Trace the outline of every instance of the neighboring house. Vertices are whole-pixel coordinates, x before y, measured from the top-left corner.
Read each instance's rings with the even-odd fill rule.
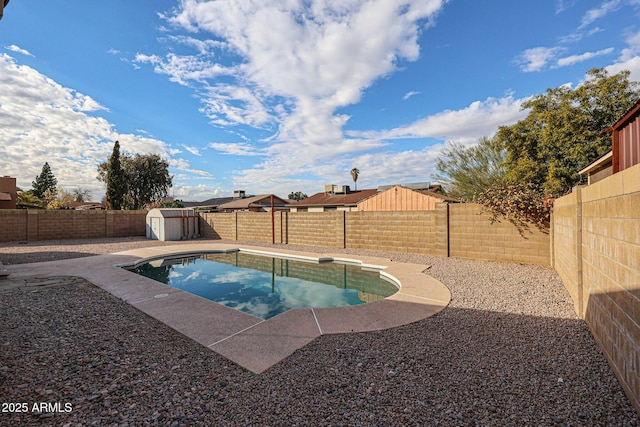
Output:
[[[16,178],[5,176],[0,178],[0,209],[16,209],[17,203],[17,193]]]
[[[223,204],[228,203],[234,200],[234,197],[229,196],[229,197],[212,198],[201,202],[182,202],[185,208],[192,208],[200,210],[213,211],[217,211],[219,206]]]
[[[613,152],[611,150],[598,158],[579,172],[582,175],[587,175],[587,185],[593,184],[607,177],[612,175],[613,171],[612,160],[613,156]]]
[[[259,212],[271,211],[271,197],[273,196],[274,210],[286,210],[289,203],[289,201],[270,194],[265,195],[261,195],[242,198],[230,201],[230,202],[222,204],[217,207],[217,211],[224,212],[246,211]]]
[[[418,211],[435,210],[437,203],[445,202],[450,203],[458,203],[458,200],[444,196],[428,189],[414,189],[399,185],[394,185],[373,195],[368,198],[361,201],[357,204],[357,211]]]
[[[291,203],[289,207],[292,212],[314,212],[337,211],[356,211],[359,202],[377,193],[377,189],[371,189],[351,191],[349,186],[345,185],[332,185],[330,184],[325,186],[325,192],[315,194],[309,197],[296,202]]]
[[[640,163],[640,100],[629,110],[610,128],[606,131],[612,133],[612,166],[614,174]]]
[[[640,163],[640,100],[635,105],[624,114],[612,127],[608,128],[605,132],[612,133],[612,150],[604,154],[580,171],[579,173],[583,175],[587,175],[589,185],[599,181],[607,177]]]
[[[74,202],[71,207],[76,210],[105,210],[105,207],[99,202]]]

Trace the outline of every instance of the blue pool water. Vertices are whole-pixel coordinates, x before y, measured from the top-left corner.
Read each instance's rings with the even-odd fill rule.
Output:
[[[136,273],[185,291],[264,319],[270,318],[293,308],[321,308],[357,305],[382,299],[399,291],[395,285],[380,277],[379,271],[363,270],[360,266],[329,262],[317,263],[263,256],[239,252],[206,254],[177,258],[158,259],[127,269]]]

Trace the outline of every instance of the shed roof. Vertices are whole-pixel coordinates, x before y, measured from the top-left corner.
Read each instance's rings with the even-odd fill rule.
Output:
[[[169,218],[189,216],[197,216],[196,212],[192,209],[182,208],[154,208],[147,213],[147,217],[152,217],[159,218],[157,217]]]

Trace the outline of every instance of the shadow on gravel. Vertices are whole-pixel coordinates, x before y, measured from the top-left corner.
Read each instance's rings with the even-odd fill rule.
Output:
[[[582,426],[603,425],[638,426],[640,420],[582,320],[553,318],[450,307],[432,318],[385,331],[321,336],[260,375],[255,375],[189,339],[124,302],[85,282],[30,292],[5,293],[0,302],[0,392],[5,402],[28,402],[26,413],[0,413],[0,424],[27,425],[99,424],[218,425],[553,425]],[[33,403],[59,403],[61,410],[33,413]]]
[[[23,264],[35,262],[55,261],[75,258],[79,258],[97,255],[96,253],[84,252],[62,251],[47,251],[45,252],[35,252],[13,253],[0,253],[0,263],[7,265]]]

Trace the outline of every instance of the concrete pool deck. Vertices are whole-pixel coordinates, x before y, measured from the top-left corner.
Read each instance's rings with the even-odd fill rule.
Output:
[[[9,276],[1,286],[19,286],[34,278],[77,276],[87,280],[210,349],[255,373],[264,371],[323,334],[351,333],[387,329],[422,320],[443,310],[451,301],[451,293],[441,282],[423,273],[427,266],[418,264],[397,263],[389,259],[341,254],[317,254],[239,245],[207,243],[187,243],[177,246],[158,246],[90,257],[28,264],[20,264],[5,266]],[[117,266],[136,264],[149,259],[206,252],[232,251],[237,250],[280,256],[330,259],[380,268],[383,274],[389,276],[401,285],[397,293],[383,300],[351,307],[308,309],[293,309],[267,320],[235,310],[123,269]]]

